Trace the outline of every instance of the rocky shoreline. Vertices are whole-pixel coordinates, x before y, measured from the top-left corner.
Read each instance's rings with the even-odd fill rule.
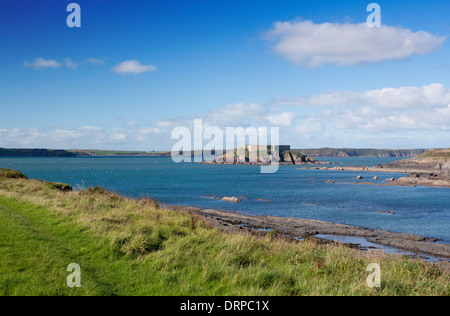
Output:
[[[359,166],[350,166],[327,168],[329,167],[301,168],[299,169],[313,169],[339,171],[377,172],[394,173],[403,173],[408,175],[398,178],[389,178],[385,179],[385,183],[381,182],[351,182],[351,183],[371,185],[404,186],[424,186],[450,188],[450,158],[446,158],[450,153],[450,149],[443,149],[428,153],[423,157],[420,156],[416,158],[396,161],[392,163],[384,165],[377,165],[373,167]],[[358,180],[364,179],[364,177],[359,175]],[[330,182],[337,183],[331,179]],[[379,180],[377,177],[373,180]],[[434,153],[437,157],[433,156]]]
[[[273,163],[259,162],[247,162],[249,161],[243,162],[235,161],[231,162],[221,161],[207,161],[203,162],[199,162],[199,164],[210,164],[231,165],[270,165]],[[330,162],[320,161],[315,160],[314,162],[309,162],[311,161],[305,162],[292,162],[280,161],[276,164],[283,165],[294,165],[292,164],[299,165],[327,165],[331,164]]]
[[[212,226],[226,232],[235,233],[266,234],[264,231],[272,230],[283,236],[290,238],[300,239],[309,238],[318,239],[317,235],[329,235],[359,237],[365,238],[367,241],[385,246],[389,246],[416,254],[429,255],[446,259],[450,259],[450,244],[446,244],[436,243],[439,239],[404,233],[399,233],[328,222],[316,220],[270,216],[251,216],[240,214],[236,212],[207,209],[203,209],[192,207],[185,207],[164,205],[167,207],[174,208],[179,210],[200,216]],[[328,241],[321,239],[322,243]]]

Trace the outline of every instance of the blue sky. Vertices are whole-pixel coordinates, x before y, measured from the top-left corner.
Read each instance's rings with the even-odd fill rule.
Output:
[[[363,27],[369,13],[366,8],[370,1],[276,1],[192,0],[124,1],[104,0],[74,1],[81,6],[81,28],[69,28],[66,24],[68,1],[40,1],[11,0],[0,3],[0,38],[2,45],[0,63],[0,147],[86,148],[139,150],[170,149],[174,142],[169,135],[176,126],[191,126],[193,118],[202,118],[206,126],[280,126],[281,142],[297,147],[364,147],[387,148],[449,147],[450,138],[450,56],[448,15],[450,5],[449,1],[377,1],[381,8],[383,27],[367,30]]]

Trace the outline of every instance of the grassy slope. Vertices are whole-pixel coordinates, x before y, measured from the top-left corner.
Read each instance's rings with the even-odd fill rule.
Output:
[[[450,295],[449,276],[438,272],[433,266],[406,258],[384,256],[370,259],[359,256],[355,251],[342,247],[333,247],[321,245],[308,241],[300,243],[284,241],[270,236],[259,238],[242,235],[228,235],[211,228],[199,218],[194,218],[187,214],[157,207],[152,200],[129,200],[99,189],[92,189],[79,192],[62,192],[53,189],[41,182],[23,179],[5,179],[0,177],[0,295]],[[382,270],[382,288],[373,290],[366,285],[366,266],[373,262],[379,263]],[[80,264],[82,275],[82,288],[66,288],[67,265],[72,262]]]
[[[418,160],[423,159],[430,158],[438,160],[445,160],[450,159],[450,148],[446,148],[448,149],[442,149],[434,150],[420,155],[415,159]]]

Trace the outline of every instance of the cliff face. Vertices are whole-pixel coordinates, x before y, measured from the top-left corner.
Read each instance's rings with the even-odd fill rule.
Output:
[[[399,150],[381,149],[364,149],[342,148],[322,148],[318,149],[297,149],[295,150],[307,156],[316,157],[402,157],[409,158],[417,156],[421,154],[429,151],[429,149],[403,149]]]
[[[7,157],[23,157],[21,156],[28,157],[72,157],[76,156],[76,155],[70,152],[63,150],[58,150],[36,149],[8,149],[0,148],[0,156]]]
[[[280,162],[296,164],[314,164],[317,162],[311,157],[309,157],[298,152],[292,151],[284,151],[283,153],[282,151],[280,158]]]

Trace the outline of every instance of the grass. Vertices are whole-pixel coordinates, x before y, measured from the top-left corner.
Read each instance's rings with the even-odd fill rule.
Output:
[[[6,168],[1,168],[0,171],[0,178],[17,179],[28,179],[28,177],[24,174],[18,171]]]
[[[443,149],[433,150],[422,154],[417,157],[417,159],[424,158],[440,159],[441,160],[445,159],[450,159],[450,148],[446,148],[448,149]]]
[[[68,192],[69,191],[73,191],[73,187],[67,184],[55,182],[46,182],[49,186],[52,189],[56,189],[62,191]]]
[[[162,208],[151,198],[137,200],[124,198],[98,187],[73,192],[56,189],[43,182],[33,180],[0,178],[0,295],[450,295],[450,276],[438,270],[434,265],[404,257],[380,255],[364,256],[354,250],[341,246],[320,245],[312,241],[298,242],[276,238],[272,232],[264,238],[245,235],[226,234],[208,226],[202,219],[180,211]],[[374,262],[381,264],[382,288],[370,288],[366,285],[367,265]],[[81,288],[66,287],[67,267],[72,262],[81,266]]]

